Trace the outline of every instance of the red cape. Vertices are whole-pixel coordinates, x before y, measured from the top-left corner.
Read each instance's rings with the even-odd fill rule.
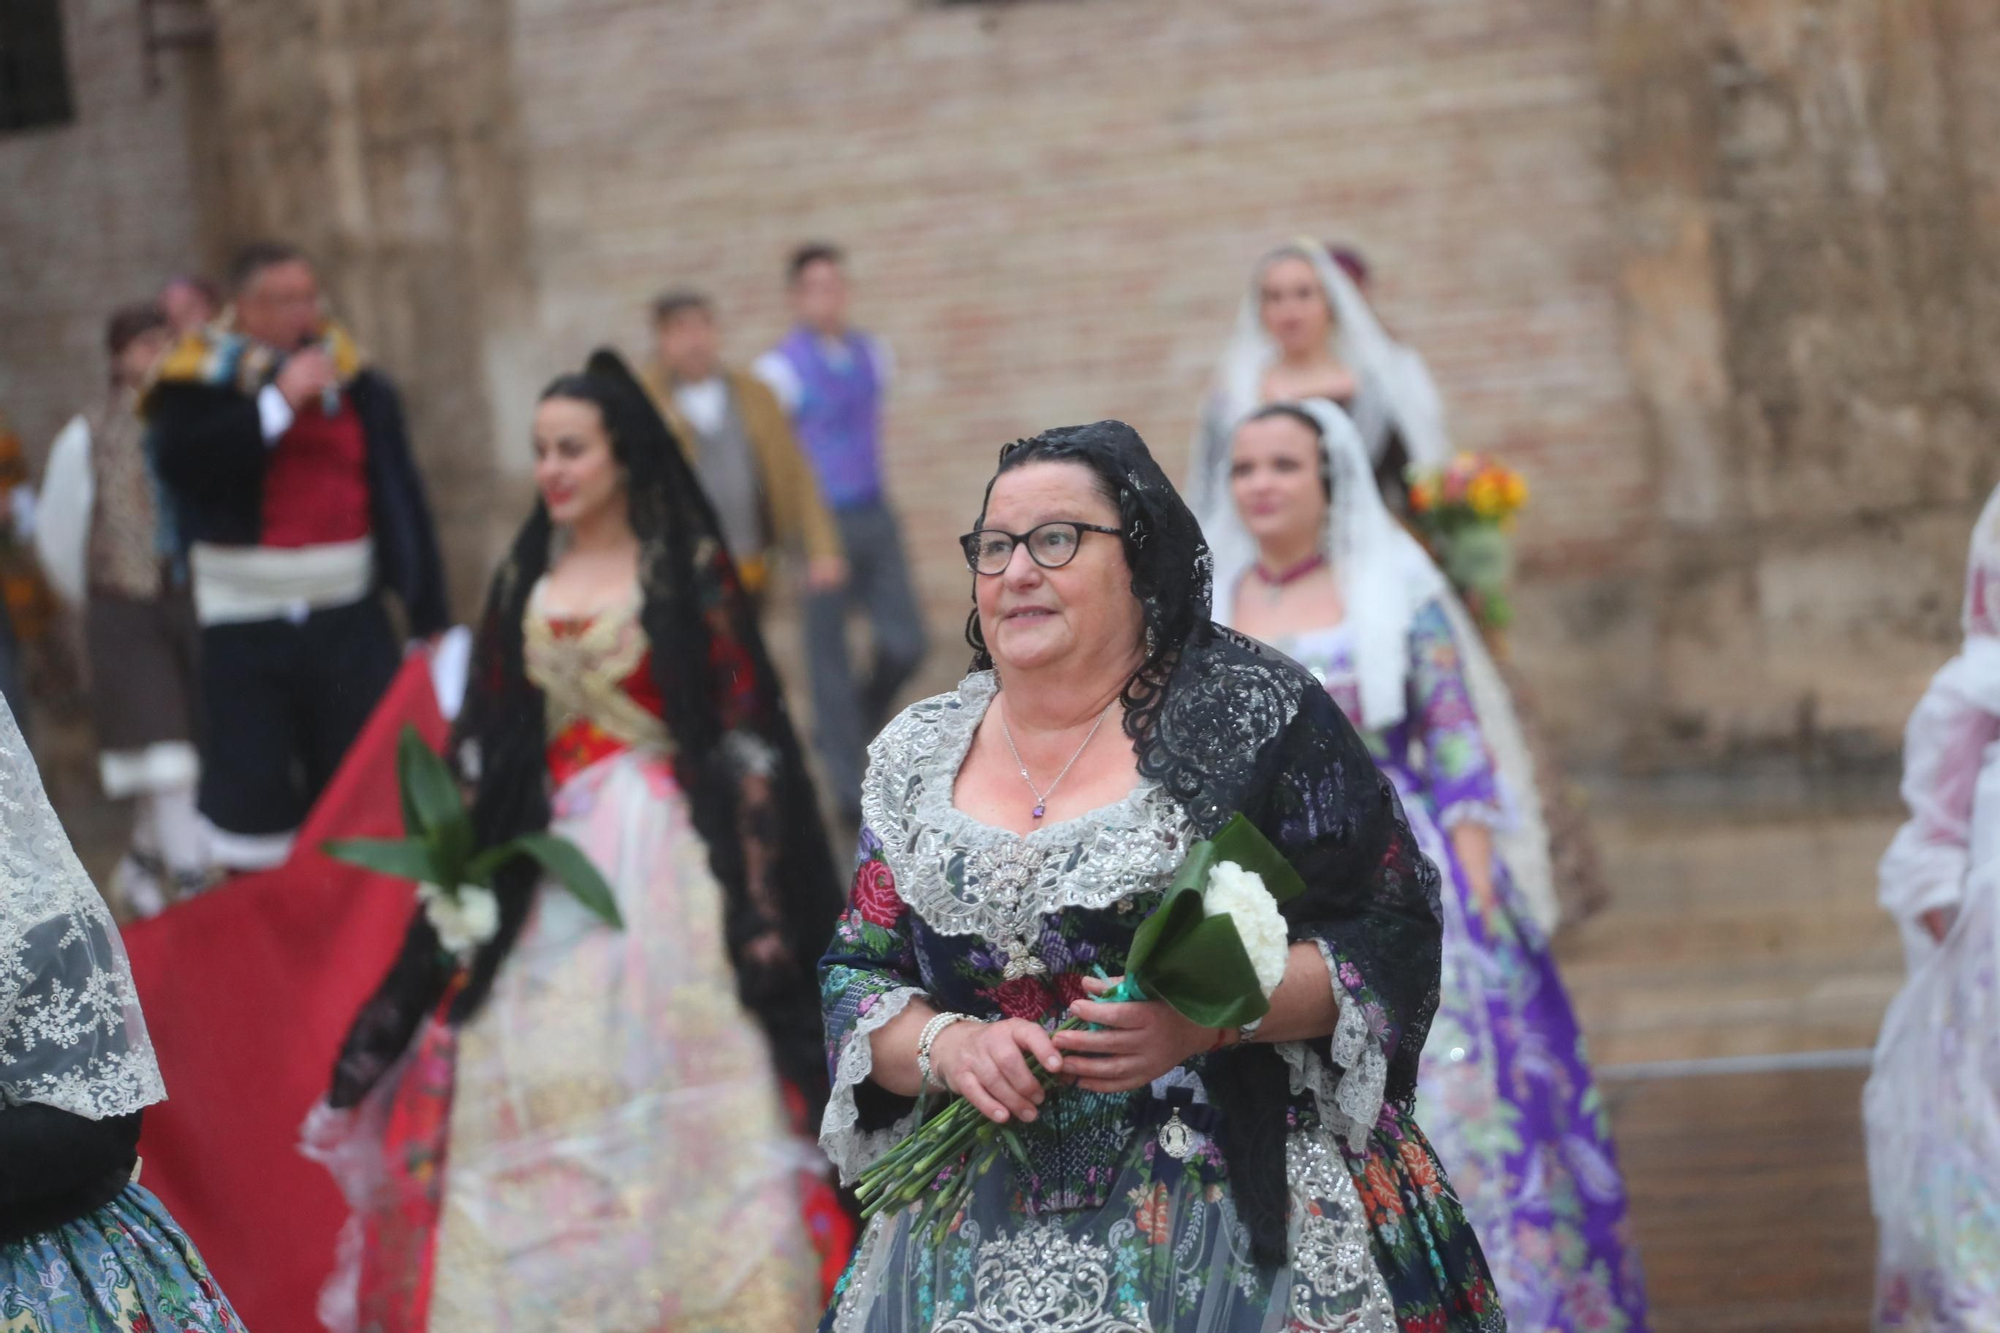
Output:
[[[319,1333],[316,1294],[331,1270],[345,1205],[329,1173],[297,1151],[301,1122],[328,1085],[334,1058],[356,1011],[377,985],[401,944],[414,902],[411,885],[332,861],[316,850],[329,837],[402,835],[395,757],[397,739],[407,722],[440,748],[447,736],[424,652],[410,657],[308,819],[290,861],[275,870],[241,877],[123,933],[170,1100],[147,1110],[140,1147],[143,1184],[161,1198],[198,1247],[247,1326],[259,1333]]]

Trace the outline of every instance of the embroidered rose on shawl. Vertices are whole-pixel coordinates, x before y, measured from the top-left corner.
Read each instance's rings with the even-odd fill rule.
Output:
[[[1080,1000],[1092,998],[1084,987],[1084,975],[1079,973],[1067,972],[1056,975],[1053,980],[1059,1008],[1066,1013],[1069,1006]]]
[[[1008,1017],[1024,1019],[1039,1023],[1056,1013],[1057,1007],[1054,994],[1047,985],[1034,977],[1019,977],[980,992]]]
[[[868,924],[887,930],[895,930],[909,909],[897,892],[893,873],[885,862],[878,858],[865,861],[857,870],[852,891],[853,907]]]

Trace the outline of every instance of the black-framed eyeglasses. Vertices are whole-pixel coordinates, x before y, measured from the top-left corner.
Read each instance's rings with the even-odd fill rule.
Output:
[[[1033,561],[1045,569],[1058,569],[1072,562],[1080,546],[1082,534],[1091,532],[1114,536],[1122,536],[1119,529],[1072,521],[1054,521],[1041,524],[1026,533],[1012,533],[989,527],[962,535],[960,542],[968,567],[978,575],[996,576],[1006,572],[1017,544],[1025,544]]]

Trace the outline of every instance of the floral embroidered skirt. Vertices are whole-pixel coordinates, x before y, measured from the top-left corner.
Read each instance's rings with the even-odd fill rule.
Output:
[[[1362,1151],[1351,1151],[1320,1129],[1299,1130],[1288,1140],[1288,1177],[1291,1191],[1289,1263],[1275,1270],[1255,1264],[1217,1151],[1200,1135],[1182,1160],[1164,1151],[1159,1133],[1136,1127],[1103,1205],[1027,1215],[1005,1165],[989,1170],[961,1213],[943,1227],[916,1207],[871,1223],[821,1325],[822,1333],[989,1333],[1031,1328],[1048,1333],[1128,1333],[1168,1329],[1193,1333],[1287,1329],[1336,1329],[1352,1333],[1497,1333],[1507,1327],[1477,1247],[1428,1146],[1407,1114],[1388,1106]]]
[[[107,1205],[74,1222],[0,1248],[0,1329],[15,1333],[243,1333],[243,1326],[216,1284],[194,1246],[153,1195],[135,1183]]]
[[[1626,1196],[1604,1107],[1594,1085],[1582,1036],[1547,944],[1499,866],[1493,902],[1477,902],[1430,802],[1407,767],[1389,762],[1383,768],[1396,784],[1417,843],[1445,874],[1441,999],[1421,1061],[1416,1107],[1477,1234],[1516,1333],[1644,1333],[1647,1311],[1638,1256],[1626,1237]]]
[[[399,1071],[384,1080],[357,1113],[320,1111],[307,1131],[313,1154],[333,1167],[356,1210],[357,1236],[321,1307],[336,1328],[498,1333],[585,1329],[616,1333],[805,1329],[820,1306],[819,1262],[802,1208],[818,1155],[793,1134],[764,1033],[740,1002],[724,938],[723,893],[664,757],[626,750],[573,775],[556,794],[552,828],[587,854],[612,885],[625,928],[609,929],[562,889],[545,886],[485,1005],[461,1030],[430,1023]]]

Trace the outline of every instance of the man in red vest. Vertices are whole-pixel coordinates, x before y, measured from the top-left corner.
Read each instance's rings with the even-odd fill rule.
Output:
[[[397,670],[401,652],[381,592],[395,592],[410,636],[429,636],[447,623],[444,587],[431,517],[412,458],[397,394],[324,311],[314,270],[301,251],[264,242],[244,250],[230,272],[232,305],[214,325],[186,334],[163,360],[145,403],[153,459],[168,502],[163,507],[202,628],[202,692],[206,713],[200,804],[214,831],[214,860],[246,871],[277,865],[289,854],[293,834]]]

